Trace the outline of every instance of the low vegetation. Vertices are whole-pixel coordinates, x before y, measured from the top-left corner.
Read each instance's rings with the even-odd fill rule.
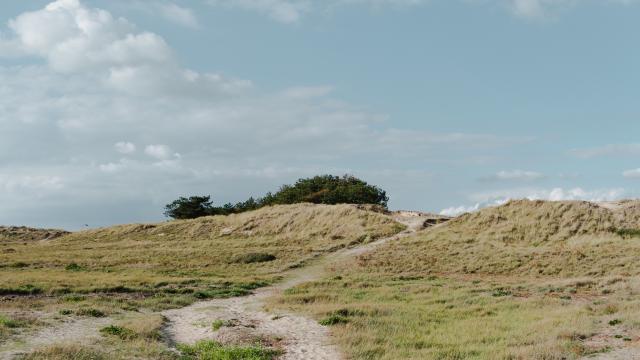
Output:
[[[323,255],[354,244],[364,243],[399,232],[404,228],[386,215],[349,205],[328,205],[299,204],[266,207],[255,211],[225,216],[215,216],[153,224],[126,225],[68,234],[54,240],[25,242],[18,240],[0,242],[0,314],[17,314],[38,310],[41,323],[29,323],[29,327],[54,325],[61,322],[94,319],[103,322],[99,347],[52,346],[37,350],[28,356],[33,359],[81,359],[85,358],[126,359],[133,357],[144,359],[177,359],[161,339],[162,318],[153,312],[186,306],[199,300],[247,295],[257,288],[279,280],[284,272]],[[184,347],[191,354],[187,359],[218,359],[218,354],[247,354],[260,357],[240,357],[250,359],[273,358],[275,351],[256,347],[228,347],[202,343],[195,347]],[[4,341],[25,331],[14,326],[17,319],[8,315],[0,320],[0,353]]]
[[[575,359],[592,354],[611,351],[640,339],[640,284],[637,280],[640,266],[634,259],[640,255],[640,239],[615,229],[640,229],[638,203],[628,203],[614,211],[585,202],[547,202],[517,201],[456,218],[448,223],[395,242],[336,267],[326,280],[301,285],[287,292],[272,305],[309,313],[329,327],[350,359]]]
[[[192,346],[188,345],[183,345],[179,346],[179,350],[183,353],[184,357],[181,359],[188,360],[192,359],[195,360],[271,360],[281,353],[279,351],[263,347],[258,345],[246,347],[238,346],[224,346],[214,341],[201,341]]]

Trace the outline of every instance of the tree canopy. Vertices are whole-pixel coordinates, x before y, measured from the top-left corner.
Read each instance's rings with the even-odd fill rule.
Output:
[[[301,203],[306,202],[320,204],[373,204],[382,206],[386,208],[389,199],[385,191],[374,185],[370,185],[364,181],[349,175],[340,176],[326,175],[320,175],[310,178],[299,179],[294,185],[284,185],[275,193],[267,193],[264,197],[256,199],[250,198],[245,201],[234,204],[229,203],[218,207],[214,206],[210,196],[200,196],[182,197],[165,206],[165,216],[177,219],[188,219],[211,215],[224,215],[248,211],[271,205]]]

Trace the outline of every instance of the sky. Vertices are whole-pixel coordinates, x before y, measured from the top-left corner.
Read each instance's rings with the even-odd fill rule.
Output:
[[[0,1],[0,224],[77,229],[122,223],[162,221],[164,205],[181,196],[210,194],[216,204],[241,201],[316,174],[352,174],[388,191],[390,208],[420,210],[453,215],[518,198],[603,201],[637,197],[640,183],[640,103],[638,96],[640,53],[636,35],[640,32],[640,1],[624,0],[67,0]]]

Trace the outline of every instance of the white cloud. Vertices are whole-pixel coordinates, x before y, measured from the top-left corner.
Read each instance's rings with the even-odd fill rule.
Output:
[[[51,190],[58,190],[63,189],[64,185],[61,177],[49,175],[14,175],[0,174],[0,188],[7,192],[26,191]]]
[[[624,177],[627,178],[635,179],[640,178],[640,168],[636,169],[633,169],[624,171],[623,174]]]
[[[148,155],[155,158],[160,160],[164,160],[169,159],[172,155],[172,153],[171,148],[165,145],[148,145],[147,147],[146,145],[144,152]]]
[[[618,188],[586,190],[579,187],[566,189],[557,187],[559,188],[542,189],[532,188],[519,188],[477,193],[470,196],[470,200],[475,204],[471,206],[465,206],[453,207],[442,210],[441,214],[451,216],[473,211],[489,206],[495,206],[503,204],[511,200],[519,199],[540,200],[556,201],[571,200],[579,200],[596,202],[611,201],[622,199],[627,193],[626,189]]]
[[[426,163],[459,161],[461,153],[487,157],[528,139],[499,137],[488,134],[436,133],[428,131],[390,128],[384,116],[332,98],[331,86],[298,86],[267,94],[254,89],[250,81],[227,79],[224,75],[196,72],[181,67],[168,44],[159,35],[140,31],[125,19],[117,19],[104,10],[89,8],[78,1],[60,0],[40,10],[21,15],[12,21],[13,37],[5,38],[42,63],[0,68],[0,174],[15,174],[0,180],[0,187],[15,190],[3,194],[0,210],[2,221],[46,225],[88,223],[93,225],[159,219],[163,205],[180,195],[215,192],[226,197],[218,201],[236,201],[245,197],[250,189],[255,197],[301,176],[340,171],[362,174],[372,169],[399,168],[408,163],[413,168],[428,167]],[[92,210],[95,203],[103,204],[99,210]],[[95,58],[93,54],[103,54],[106,58]]]
[[[130,154],[135,152],[136,150],[136,145],[130,142],[119,142],[115,144],[114,145],[114,149],[115,147],[116,151],[122,154]]]
[[[190,28],[199,28],[199,22],[196,16],[190,8],[183,7],[171,2],[166,3],[161,3],[157,5],[159,11],[162,16],[168,20],[177,24],[183,26]]]
[[[481,178],[479,180],[486,181],[533,181],[543,179],[545,176],[541,173],[533,171],[513,170],[508,171],[502,170],[493,175]]]

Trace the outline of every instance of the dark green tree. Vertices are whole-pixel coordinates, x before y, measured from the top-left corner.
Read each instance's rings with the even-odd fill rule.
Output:
[[[182,197],[165,206],[165,210],[164,215],[175,219],[190,219],[205,216],[212,215],[214,211],[210,196],[192,196],[188,198]]]
[[[290,204],[303,202],[307,202],[319,204],[339,204],[343,203],[356,204],[374,204],[386,207],[389,199],[385,191],[375,186],[371,185],[353,176],[345,175],[341,177],[330,175],[322,175],[311,178],[300,179],[293,185],[288,185],[282,186],[278,192],[272,195],[270,194],[262,200],[268,204]]]
[[[254,210],[265,206],[283,204],[292,204],[306,202],[320,204],[373,204],[382,206],[386,208],[389,199],[385,191],[377,187],[350,175],[339,176],[327,175],[322,175],[311,178],[299,179],[295,184],[282,186],[276,193],[268,193],[262,198],[255,199],[251,198],[243,202],[239,202],[235,204],[229,203],[217,207],[213,206],[209,196],[193,196],[189,198],[182,197],[165,207],[165,216],[177,219],[188,219],[211,215],[225,215]]]

